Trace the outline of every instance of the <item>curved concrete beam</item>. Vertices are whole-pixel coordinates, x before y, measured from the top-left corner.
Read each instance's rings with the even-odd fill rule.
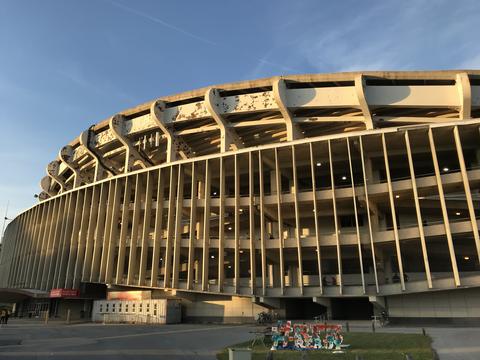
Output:
[[[46,176],[42,178],[40,182],[40,188],[46,193],[50,196],[52,196],[56,195],[51,189],[52,182],[52,178],[50,176]]]
[[[371,114],[365,94],[365,88],[364,90],[365,83],[363,74],[357,74],[354,81],[355,85],[355,88],[360,108],[363,114],[364,120],[365,118],[365,123],[366,129],[373,129],[373,120]]]
[[[83,178],[78,168],[73,162],[73,150],[72,146],[68,145],[65,145],[59,152],[59,157],[64,164],[73,172],[74,176],[74,180],[73,187],[75,188],[79,187],[82,183],[83,182]]]
[[[131,171],[135,162],[138,161],[140,165],[144,169],[151,165],[151,160],[141,155],[134,146],[125,134],[125,123],[126,119],[124,115],[117,114],[110,118],[109,125],[110,129],[114,135],[120,142],[124,146],[125,150],[125,161],[124,172],[127,173]]]
[[[96,149],[94,145],[93,146],[91,141],[92,137],[92,132],[91,127],[80,134],[79,139],[80,145],[84,147],[85,151],[95,160],[95,167],[94,180],[98,181],[106,177],[106,172],[108,172],[114,176],[118,174],[114,171],[114,167],[109,160],[104,158],[101,154],[98,154]]]
[[[287,141],[290,141],[304,137],[301,130],[298,125],[294,122],[293,117],[288,108],[287,93],[286,85],[284,79],[279,78],[275,78],[272,85],[273,93],[274,98],[281,113],[286,125],[287,137]]]
[[[463,120],[471,118],[472,98],[471,91],[471,87],[469,77],[467,73],[458,73],[456,76],[456,84],[461,103],[459,111],[459,118]]]
[[[166,162],[171,162],[177,160],[177,152],[183,159],[192,158],[193,152],[190,147],[185,141],[174,134],[167,126],[164,120],[163,113],[165,109],[165,104],[162,100],[158,100],[151,104],[150,113],[151,117],[167,138],[167,151]]]
[[[43,201],[49,198],[50,197],[49,194],[45,193],[47,192],[42,191],[38,196],[39,201]]]
[[[229,150],[237,150],[244,147],[242,141],[237,134],[234,129],[230,128],[228,123],[222,116],[218,110],[218,106],[221,101],[218,90],[213,88],[207,89],[204,99],[205,105],[210,115],[214,120],[217,124],[220,130],[221,144],[221,152],[225,152]]]
[[[63,191],[67,190],[67,186],[65,182],[59,175],[59,167],[60,163],[58,160],[54,160],[47,165],[46,171],[47,175],[60,185],[60,192],[65,192]]]

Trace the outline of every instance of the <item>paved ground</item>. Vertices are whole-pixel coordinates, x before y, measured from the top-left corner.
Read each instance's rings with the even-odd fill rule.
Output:
[[[426,333],[433,338],[433,347],[439,356],[440,360],[480,360],[480,323],[478,327],[444,327],[440,326],[432,327],[425,327]],[[388,326],[384,328],[377,328],[377,332],[417,333],[422,334],[422,328],[418,327],[412,327]],[[350,331],[372,331],[371,323],[367,322],[352,322]]]
[[[21,340],[21,345],[8,345],[0,346],[0,359],[6,358],[15,359],[106,359],[126,359],[130,360],[139,359],[215,359],[216,351],[230,344],[245,341],[252,337],[251,328],[247,326],[196,325],[192,324],[166,325],[111,325],[89,324],[69,325],[51,324],[47,325],[24,322],[12,322],[0,329],[0,343],[13,342]]]
[[[14,320],[6,326],[0,327],[0,359],[92,359],[108,360],[113,359],[175,359],[214,359],[217,350],[234,343],[242,342],[252,338],[253,326],[205,325],[184,324],[172,325],[112,325],[90,324],[67,325],[51,323],[47,325],[38,322]],[[480,360],[480,327],[461,328],[457,327],[425,327],[426,332],[434,339],[434,347],[440,356],[440,360]],[[380,332],[422,333],[420,327],[387,327],[376,330]],[[350,331],[371,331],[371,324],[367,322],[350,322]]]

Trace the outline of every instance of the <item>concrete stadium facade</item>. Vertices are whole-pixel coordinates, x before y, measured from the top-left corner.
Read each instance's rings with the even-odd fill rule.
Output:
[[[6,229],[0,261],[0,288],[47,290],[54,288],[78,289],[82,283],[100,283],[114,288],[163,290],[172,296],[227,301],[252,302],[283,312],[288,302],[303,299],[325,306],[330,312],[334,301],[357,299],[368,301],[377,309],[387,309],[393,318],[480,318],[480,241],[478,228],[480,169],[480,71],[436,71],[428,72],[368,72],[288,76],[215,86],[159,99],[125,111],[95,125],[60,150],[58,158],[48,164],[39,203],[15,217]]]

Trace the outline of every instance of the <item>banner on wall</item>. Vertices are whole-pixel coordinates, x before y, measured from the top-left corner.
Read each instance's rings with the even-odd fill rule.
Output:
[[[107,300],[122,300],[129,301],[146,300],[150,300],[151,298],[151,291],[111,291],[107,293]]]
[[[77,298],[80,296],[80,292],[78,289],[74,289],[54,288],[56,289],[51,289],[49,296],[51,298]]]

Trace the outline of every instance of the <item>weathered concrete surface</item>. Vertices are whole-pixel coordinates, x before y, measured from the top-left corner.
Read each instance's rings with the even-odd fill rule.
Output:
[[[216,351],[230,344],[245,341],[251,338],[251,328],[244,326],[197,325],[189,324],[152,326],[116,325],[82,324],[70,325],[50,324],[46,326],[40,323],[14,321],[10,324],[0,329],[2,335],[11,339],[21,339],[21,344],[0,346],[0,359],[92,359],[157,359],[161,358],[170,359],[215,359]]]
[[[252,338],[253,326],[208,325],[186,324],[153,326],[84,324],[68,325],[53,323],[45,325],[39,322],[14,320],[8,325],[0,328],[0,340],[13,342],[18,345],[4,343],[0,348],[0,359],[119,359],[156,359],[160,358],[177,359],[215,359],[215,353],[220,349],[232,344],[246,341]],[[442,360],[480,360],[480,327],[461,328],[457,327],[427,327],[425,332],[433,338],[433,345]],[[417,333],[421,336],[422,331],[421,327],[389,327],[377,328],[377,332]],[[371,332],[371,323],[367,321],[353,321],[349,323],[351,331]]]

